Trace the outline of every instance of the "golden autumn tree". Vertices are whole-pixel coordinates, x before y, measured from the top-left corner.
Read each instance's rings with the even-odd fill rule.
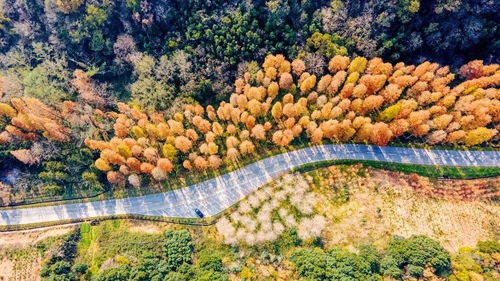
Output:
[[[386,123],[380,122],[376,122],[373,126],[370,138],[370,142],[376,145],[383,146],[387,145],[390,141],[393,136],[393,134],[389,127]]]
[[[171,161],[169,159],[165,158],[159,158],[157,162],[157,167],[158,167],[167,173],[172,171],[173,169],[173,165]]]
[[[467,131],[464,138],[464,141],[467,146],[471,146],[475,145],[480,144],[489,140],[498,133],[498,131],[494,129],[489,129],[484,127],[480,127],[473,130]]]
[[[175,148],[176,148],[185,153],[192,148],[192,141],[187,138],[183,136],[179,136],[175,138]]]
[[[349,67],[350,60],[349,57],[342,56],[338,55],[336,55],[329,61],[328,68],[330,72],[334,73],[345,70]]]
[[[243,154],[250,154],[254,152],[255,150],[255,146],[252,142],[248,140],[245,140],[241,142],[239,146],[239,151]]]

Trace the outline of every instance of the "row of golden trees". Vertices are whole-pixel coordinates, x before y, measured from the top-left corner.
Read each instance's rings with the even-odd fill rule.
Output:
[[[337,55],[329,61],[327,73],[321,77],[308,73],[304,62],[299,59],[289,62],[281,55],[268,55],[263,64],[263,68],[253,73],[248,72],[235,81],[235,90],[228,102],[221,102],[218,107],[186,104],[184,110],[168,118],[159,112],[147,113],[135,106],[119,103],[117,112],[104,112],[93,108],[90,115],[113,119],[114,136],[110,139],[102,138],[87,138],[84,143],[92,149],[100,151],[100,157],[94,162],[97,168],[107,173],[108,181],[118,184],[127,182],[139,187],[142,174],[161,182],[174,169],[198,170],[217,169],[241,158],[249,157],[259,149],[267,149],[276,146],[287,147],[297,138],[317,144],[325,141],[370,143],[383,146],[402,135],[432,144],[459,143],[471,146],[486,142],[497,136],[500,118],[500,103],[498,86],[500,82],[499,65],[485,65],[480,61],[473,61],[463,66],[458,73],[466,80],[451,87],[456,75],[435,63],[425,62],[417,66],[400,63],[393,65],[376,58],[370,60],[360,57],[353,59]],[[0,114],[11,122],[0,135],[0,142],[5,144],[16,139],[31,140],[42,137],[56,141],[69,141],[70,131],[64,126],[62,120],[68,120],[79,106],[72,102],[65,102],[56,110],[32,98],[12,99],[11,104],[0,103]],[[80,94],[80,99],[101,108],[105,102],[99,95],[98,90],[83,72],[75,71],[74,85]],[[11,153],[20,160],[24,150]]]
[[[86,143],[90,148],[101,151],[101,157],[95,162],[98,168],[108,173],[108,179],[115,183],[124,182],[127,176],[130,182],[137,182],[137,174],[151,175],[155,180],[162,180],[178,165],[188,170],[219,169],[223,164],[233,163],[241,158],[250,157],[259,148],[268,148],[273,145],[287,147],[297,138],[303,138],[315,143],[330,141],[370,143],[384,146],[396,137],[408,136],[427,141],[431,144],[446,143],[461,143],[470,146],[488,141],[497,135],[497,129],[500,118],[500,106],[498,86],[500,75],[498,65],[484,65],[475,61],[464,66],[460,71],[467,80],[453,87],[449,85],[456,77],[447,68],[434,63],[425,62],[417,66],[385,63],[379,57],[370,60],[360,57],[351,60],[347,57],[336,56],[331,59],[328,66],[329,73],[319,78],[307,72],[304,62],[299,59],[290,62],[280,55],[270,55],[265,59],[262,69],[254,73],[247,72],[235,82],[235,91],[227,102],[221,102],[218,107],[189,104],[185,106],[184,112],[176,114],[169,119],[159,113],[146,113],[135,107],[120,103],[114,126],[115,136],[109,141],[87,139]]]

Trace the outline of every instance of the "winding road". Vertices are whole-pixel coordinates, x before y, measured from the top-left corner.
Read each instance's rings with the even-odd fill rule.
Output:
[[[310,147],[273,156],[248,165],[230,173],[184,188],[166,192],[136,197],[82,203],[64,204],[40,207],[17,208],[0,210],[0,226],[40,223],[77,219],[81,219],[129,214],[184,218],[196,218],[194,209],[198,208],[207,216],[213,216],[229,207],[260,187],[285,172],[305,164],[327,160],[368,160],[388,162],[414,164],[448,166],[471,166],[494,167],[500,166],[500,151],[470,151],[417,149],[398,147],[382,147],[366,145],[344,144],[342,145],[325,145]]]

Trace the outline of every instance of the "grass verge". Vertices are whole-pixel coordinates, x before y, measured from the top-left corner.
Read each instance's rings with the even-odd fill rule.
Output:
[[[393,163],[359,160],[330,160],[326,161],[323,161],[307,164],[292,170],[294,172],[305,172],[333,165],[350,164],[355,164],[359,163],[368,166],[376,168],[402,172],[410,174],[413,173],[423,176],[436,179],[438,178],[461,179],[470,179],[491,177],[500,176],[500,167],[459,167],[445,166],[423,165]]]

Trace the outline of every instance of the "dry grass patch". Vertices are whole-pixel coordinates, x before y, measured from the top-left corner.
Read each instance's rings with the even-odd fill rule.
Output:
[[[13,249],[8,251],[4,250],[0,250],[0,281],[37,281],[41,280],[39,274],[41,267],[41,257],[39,252],[33,248],[27,248],[23,249]]]
[[[64,225],[30,230],[6,232],[0,233],[0,281],[37,281],[41,280],[39,273],[42,266],[42,258],[41,253],[36,246],[46,244],[45,246],[51,245],[51,239],[56,239],[61,236],[67,234],[74,229],[75,225]]]
[[[61,236],[67,234],[74,229],[74,225],[63,225],[61,226],[55,226],[36,229],[19,231],[4,232],[0,232],[0,248],[21,247],[32,245],[45,239],[51,237]]]
[[[314,182],[314,189],[320,196],[320,211],[332,221],[324,232],[323,237],[327,246],[338,245],[343,245],[347,246],[372,241],[376,244],[385,244],[390,236],[397,235],[406,237],[416,234],[426,235],[438,240],[444,247],[453,252],[464,246],[474,247],[479,240],[494,240],[500,238],[500,204],[487,200],[472,200],[464,201],[432,198],[414,191],[407,180],[396,173],[362,168],[358,165],[348,168],[335,166],[309,173],[307,178],[310,182]],[[450,185],[455,184],[451,180]]]

